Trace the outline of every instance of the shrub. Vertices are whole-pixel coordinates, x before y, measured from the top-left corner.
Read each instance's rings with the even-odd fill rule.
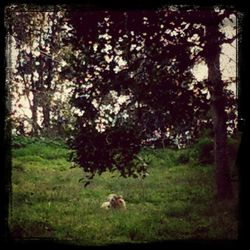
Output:
[[[14,148],[20,148],[25,147],[29,144],[36,142],[39,139],[34,137],[18,136],[14,136],[12,137],[11,146]]]
[[[188,152],[183,152],[177,157],[176,162],[178,164],[187,164],[190,160],[190,158]]]
[[[36,157],[40,157],[44,159],[52,160],[55,159],[66,158],[68,151],[67,147],[66,146],[62,141],[54,139],[46,138],[30,137],[20,136],[16,136],[18,137],[13,137],[12,142],[12,148],[15,149],[12,153],[13,157],[27,157],[31,156],[35,158]]]
[[[208,137],[201,137],[197,143],[194,146],[193,150],[192,155],[195,161],[199,164],[213,164],[214,160],[214,149],[213,151],[214,146],[213,139]]]
[[[214,160],[214,141],[212,136],[206,132],[199,138],[197,142],[193,147],[190,154],[194,161],[198,163],[199,164],[213,164]],[[235,164],[237,157],[240,140],[240,138],[238,137],[229,137],[227,143],[227,148],[228,158],[229,162]]]
[[[66,146],[63,140],[59,138],[54,138],[38,137],[20,136],[13,136],[12,139],[11,146],[14,148],[21,148],[31,144],[36,144],[42,146],[48,146],[66,148]]]
[[[199,148],[198,149],[198,161],[203,164],[212,164],[214,161],[214,152],[213,147],[214,149],[214,143],[212,139],[208,138],[203,138],[198,144]]]

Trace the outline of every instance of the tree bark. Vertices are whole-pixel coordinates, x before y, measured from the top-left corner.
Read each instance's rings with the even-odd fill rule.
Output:
[[[217,199],[220,200],[229,199],[233,197],[230,169],[228,162],[227,145],[227,131],[226,122],[225,99],[223,93],[223,82],[221,78],[220,63],[220,58],[221,48],[218,40],[219,34],[218,26],[214,25],[208,25],[207,29],[207,33],[208,37],[206,48],[206,61],[208,68],[208,81],[211,98],[213,118],[214,136],[214,149],[215,155],[216,175],[217,195]]]
[[[32,91],[33,95],[33,103],[31,107],[32,117],[32,135],[36,136],[37,134],[38,136],[38,132],[37,115],[38,101],[37,94],[34,92],[37,91],[33,89]]]
[[[39,77],[39,90],[41,90],[40,93],[40,101],[39,105],[42,107],[43,119],[43,129],[44,127],[46,132],[49,128],[50,122],[50,108],[49,87],[51,79],[50,78],[48,83],[48,81],[44,79],[44,72],[46,72],[46,62],[44,62],[44,61],[41,55],[40,54]],[[39,48],[42,52],[44,49],[42,44],[44,35],[44,27],[45,17],[46,13],[41,13],[42,15],[42,20],[40,28],[39,47]],[[51,73],[50,70],[51,70],[49,66],[48,78],[49,77]]]
[[[31,73],[31,89],[33,96],[33,102],[31,107],[32,117],[32,135],[37,136],[38,134],[38,125],[37,121],[38,119],[37,115],[38,103],[38,98],[37,87],[35,83],[34,76],[34,60],[33,56],[32,51],[30,51],[29,57],[30,61]],[[33,50],[32,49],[32,31],[31,29],[29,36],[30,34],[30,50]]]
[[[50,107],[46,105],[44,106],[43,107],[43,125],[45,129],[49,129],[50,123]]]

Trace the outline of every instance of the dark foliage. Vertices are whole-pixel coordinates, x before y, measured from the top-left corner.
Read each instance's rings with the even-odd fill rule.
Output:
[[[178,160],[176,160],[178,164],[187,164],[190,160],[189,154],[185,153],[181,153],[177,159]]]
[[[191,73],[191,69],[196,61],[210,58],[212,52],[216,53],[207,42],[214,34],[206,33],[206,26],[216,26],[231,12],[217,13],[211,9],[203,10],[199,8],[169,8],[154,11],[77,11],[71,9],[68,13],[69,21],[73,28],[74,34],[68,41],[78,53],[73,53],[69,60],[71,67],[65,67],[63,72],[75,85],[72,104],[84,113],[77,118],[76,131],[71,145],[77,152],[75,160],[85,171],[93,173],[102,172],[107,169],[120,171],[123,176],[130,176],[139,169],[130,167],[141,146],[148,140],[158,134],[158,141],[164,146],[175,141],[180,136],[179,143],[187,144],[185,132],[189,132],[192,139],[195,139],[204,128],[212,128],[212,117],[210,113],[211,102],[207,97],[207,92],[212,90],[209,82],[197,82]],[[208,142],[204,141],[198,153],[200,162],[205,163],[211,162],[211,146]],[[126,95],[129,99],[121,105],[119,111],[115,112],[114,107],[117,99],[113,98],[111,92],[115,92],[118,97]],[[97,129],[101,119],[106,120],[104,130]],[[216,34],[216,41],[222,42],[224,36],[220,33]],[[100,110],[106,105],[110,105],[109,109]],[[168,143],[164,138],[168,130]],[[189,39],[194,36],[198,37],[197,41]],[[233,105],[228,101],[228,106]],[[184,158],[180,161],[187,162]]]

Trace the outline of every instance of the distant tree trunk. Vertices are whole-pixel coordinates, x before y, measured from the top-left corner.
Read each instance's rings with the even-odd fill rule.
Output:
[[[49,84],[47,78],[45,81],[44,77],[44,73],[47,69],[47,65],[42,56],[40,54],[39,77],[39,89],[41,90],[39,94],[40,97],[39,102],[40,100],[39,106],[43,107],[42,108],[43,117],[43,121],[42,125],[46,132],[48,131],[50,123],[50,99],[48,95],[50,81]],[[42,16],[40,29],[39,46],[40,50],[43,51],[43,47],[44,37],[44,33],[45,17],[46,13],[41,13]],[[48,79],[49,78],[51,73],[50,70],[51,70],[49,65]],[[48,80],[51,81],[51,79]]]
[[[45,129],[49,129],[50,123],[50,107],[46,105],[44,105],[43,108],[43,117],[44,121],[43,119],[43,124]]]
[[[220,65],[220,54],[221,50],[220,45],[218,40],[219,34],[218,26],[214,25],[207,25],[207,34],[208,36],[206,48],[206,61],[208,68],[208,82],[211,96],[213,117],[214,137],[214,146],[216,170],[217,197],[220,201],[221,200],[232,198],[233,194],[232,189],[232,185],[230,176],[230,168],[228,163],[227,144],[226,112],[225,109],[225,99],[223,93],[223,83],[221,78]]]
[[[55,91],[56,87],[52,88],[52,82],[54,75],[54,67],[55,67],[53,59],[53,54],[56,46],[55,41],[56,34],[55,33],[55,28],[56,30],[55,23],[56,15],[55,8],[54,8],[52,17],[51,38],[51,45],[50,43],[51,49],[51,58],[48,62],[47,67],[48,74],[46,79],[44,82],[44,97],[43,102],[44,100],[43,111],[43,125],[47,132],[49,131],[49,127],[51,123],[51,103],[52,95]],[[48,35],[50,35],[50,31],[48,31]]]
[[[38,102],[38,98],[37,89],[35,85],[33,68],[32,62],[33,62],[32,54],[30,53],[31,70],[31,88],[33,96],[33,99],[31,107],[32,119],[32,135],[38,135],[38,127],[37,120],[38,120],[37,116]]]
[[[51,86],[51,82],[53,78],[52,73],[52,69],[53,65],[51,60],[49,61],[48,70],[48,74],[47,78],[43,84],[44,84],[43,88],[44,90],[42,94],[42,103],[43,121],[43,125],[46,131],[48,132],[51,121],[50,117],[51,109],[51,96],[52,91]]]
[[[38,100],[37,95],[34,90],[32,91],[33,95],[33,103],[31,107],[32,117],[32,135],[38,135],[38,131],[37,116]]]
[[[52,60],[50,60],[48,66],[48,75],[46,79],[43,83],[44,84],[43,88],[44,90],[42,94],[42,103],[43,121],[43,125],[46,131],[48,132],[51,121],[50,121],[51,103],[51,95],[52,91],[51,86],[51,82],[53,78],[52,72],[53,68],[53,65]]]
[[[29,42],[30,50],[31,50],[29,54],[30,68],[31,80],[30,78],[31,87],[31,91],[33,95],[33,99],[31,107],[32,119],[32,129],[31,133],[35,136],[38,135],[38,126],[37,119],[38,121],[37,113],[39,97],[38,96],[37,85],[34,79],[34,69],[35,71],[34,64],[34,60],[32,52],[33,41],[32,32],[33,29],[32,28],[29,32],[30,41]]]

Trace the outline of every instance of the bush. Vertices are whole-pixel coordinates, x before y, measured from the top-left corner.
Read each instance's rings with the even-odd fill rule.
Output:
[[[67,157],[68,150],[66,146],[63,142],[62,140],[57,139],[43,138],[23,136],[12,137],[12,148],[14,149],[12,152],[12,156],[15,157],[40,157],[44,159],[51,160],[53,160]]]
[[[199,164],[213,164],[214,160],[214,143],[212,138],[206,137],[201,137],[198,142],[194,145],[194,147],[192,155],[195,161]]]
[[[64,142],[61,138],[51,138],[41,137],[17,136],[13,136],[12,139],[11,146],[14,148],[22,148],[27,146],[31,144],[35,144],[43,146],[53,146],[51,147],[58,146],[64,148],[66,148],[66,146]]]
[[[12,137],[11,146],[14,148],[19,148],[26,147],[27,145],[35,142],[38,141],[38,138],[34,137],[18,136],[14,136]]]
[[[194,145],[192,150],[190,151],[190,155],[196,163],[201,164],[213,164],[214,160],[214,141],[212,135],[207,132],[204,132],[203,134]],[[227,143],[227,150],[229,163],[235,164],[237,157],[240,142],[240,138],[239,136],[235,136],[233,137],[229,137]]]
[[[176,162],[178,164],[187,164],[190,160],[190,158],[188,152],[183,152],[177,157]]]

